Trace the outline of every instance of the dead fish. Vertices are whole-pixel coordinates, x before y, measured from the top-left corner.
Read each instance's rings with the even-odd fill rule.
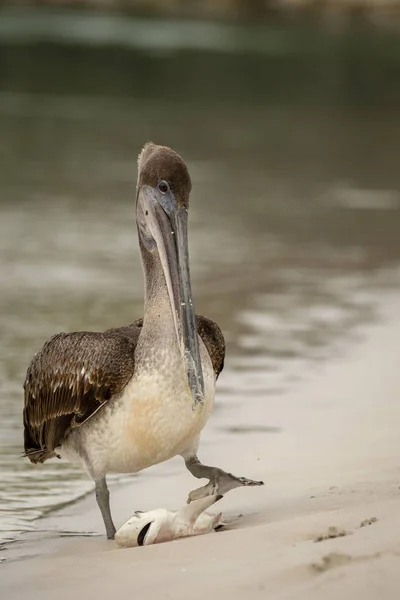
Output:
[[[173,511],[166,509],[157,509],[145,512],[136,511],[133,516],[122,525],[116,533],[114,538],[118,546],[124,548],[148,545],[171,541],[178,538],[204,534],[217,530],[241,517],[243,515],[223,517],[221,513],[215,515],[204,511],[222,498],[222,495],[215,495],[196,500],[177,511]]]

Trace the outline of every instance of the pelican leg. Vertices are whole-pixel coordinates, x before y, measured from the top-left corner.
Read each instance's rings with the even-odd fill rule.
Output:
[[[109,495],[109,491],[106,482],[106,478],[104,477],[95,481],[95,491],[97,503],[101,512],[106,530],[107,539],[113,539],[116,531],[111,515],[110,508]]]
[[[188,470],[197,478],[204,478],[209,479],[209,483],[189,493],[188,499],[188,503],[210,495],[223,495],[234,488],[242,486],[254,486],[263,485],[263,481],[256,481],[248,479],[244,477],[237,477],[230,473],[228,473],[219,468],[203,465],[199,460],[196,454],[184,460]]]

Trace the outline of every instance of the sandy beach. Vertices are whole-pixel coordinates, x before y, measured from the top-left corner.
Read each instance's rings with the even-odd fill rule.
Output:
[[[10,560],[1,566],[1,597],[8,600],[67,599],[86,597],[107,598],[118,596],[179,599],[216,597],[221,598],[334,599],[398,599],[400,583],[400,507],[399,472],[400,372],[398,366],[398,347],[400,336],[400,298],[391,296],[381,307],[381,320],[367,329],[342,358],[318,366],[318,370],[283,397],[252,400],[251,415],[243,407],[231,417],[239,423],[279,427],[275,433],[256,432],[226,438],[211,425],[205,430],[201,458],[245,476],[265,479],[265,487],[231,491],[221,502],[219,508],[225,512],[244,514],[233,530],[152,546],[122,550],[99,536],[58,537],[54,532],[102,532],[102,525],[93,495],[40,521],[37,534],[26,546],[24,560]],[[150,470],[129,485],[112,488],[112,508],[118,524],[122,524],[135,510],[159,507],[178,508],[196,483],[178,459]]]

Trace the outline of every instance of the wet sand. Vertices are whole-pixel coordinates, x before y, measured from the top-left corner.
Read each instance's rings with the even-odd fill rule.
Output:
[[[206,430],[200,456],[204,462],[216,464],[240,475],[265,479],[265,487],[234,490],[221,501],[218,508],[226,512],[245,514],[242,520],[233,530],[142,548],[121,550],[101,537],[49,538],[49,533],[38,533],[28,549],[34,556],[1,564],[0,593],[6,600],[31,599],[110,598],[114,595],[131,597],[187,599],[212,597],[236,599],[248,598],[308,599],[398,599],[400,579],[400,472],[399,468],[400,374],[398,354],[400,335],[400,298],[391,296],[382,306],[380,323],[370,326],[342,358],[318,365],[315,372],[286,395],[252,400],[246,415],[243,403],[235,414],[236,422],[278,427],[275,433],[256,431],[235,436],[219,435],[215,429]],[[178,459],[150,470],[126,486],[112,489],[112,508],[118,526],[136,510],[158,507],[177,508],[197,484]],[[44,531],[103,531],[100,517],[92,495],[80,502],[41,520],[37,527]]]

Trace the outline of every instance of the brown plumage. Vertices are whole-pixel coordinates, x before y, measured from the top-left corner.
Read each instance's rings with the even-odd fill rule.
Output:
[[[138,159],[139,176],[138,181],[138,187],[145,185],[155,186],[159,180],[167,180],[175,196],[178,206],[188,208],[189,197],[192,185],[190,175],[186,165],[182,158],[173,149],[163,146],[158,146],[149,141],[143,148]]]
[[[50,338],[34,357],[28,369],[24,385],[25,397],[23,417],[25,454],[33,463],[42,462],[56,456],[54,450],[61,444],[72,428],[82,425],[109,401],[121,393],[134,374],[135,364],[134,355],[144,319],[140,319],[128,326],[108,330],[103,333],[88,332],[60,333]],[[216,377],[221,373],[224,364],[225,346],[223,335],[217,324],[203,316],[197,315],[196,319],[198,332],[208,350]]]
[[[50,339],[33,359],[28,369],[25,385],[24,423],[25,453],[32,462],[42,462],[60,454],[85,467],[95,483],[96,500],[104,522],[107,538],[113,539],[116,531],[112,518],[106,478],[108,473],[134,473],[178,455],[182,456],[188,469],[194,477],[208,479],[210,483],[189,493],[189,501],[216,494],[223,494],[236,487],[262,484],[242,477],[237,477],[218,468],[201,464],[197,454],[199,437],[212,410],[215,394],[215,379],[223,368],[225,349],[223,335],[216,324],[202,316],[195,316],[190,276],[187,236],[187,220],[191,182],[189,172],[183,159],[170,148],[147,143],[139,156],[136,204],[136,218],[145,285],[144,319],[127,326],[102,333],[61,333]],[[202,338],[205,348],[199,343],[198,335]]]

